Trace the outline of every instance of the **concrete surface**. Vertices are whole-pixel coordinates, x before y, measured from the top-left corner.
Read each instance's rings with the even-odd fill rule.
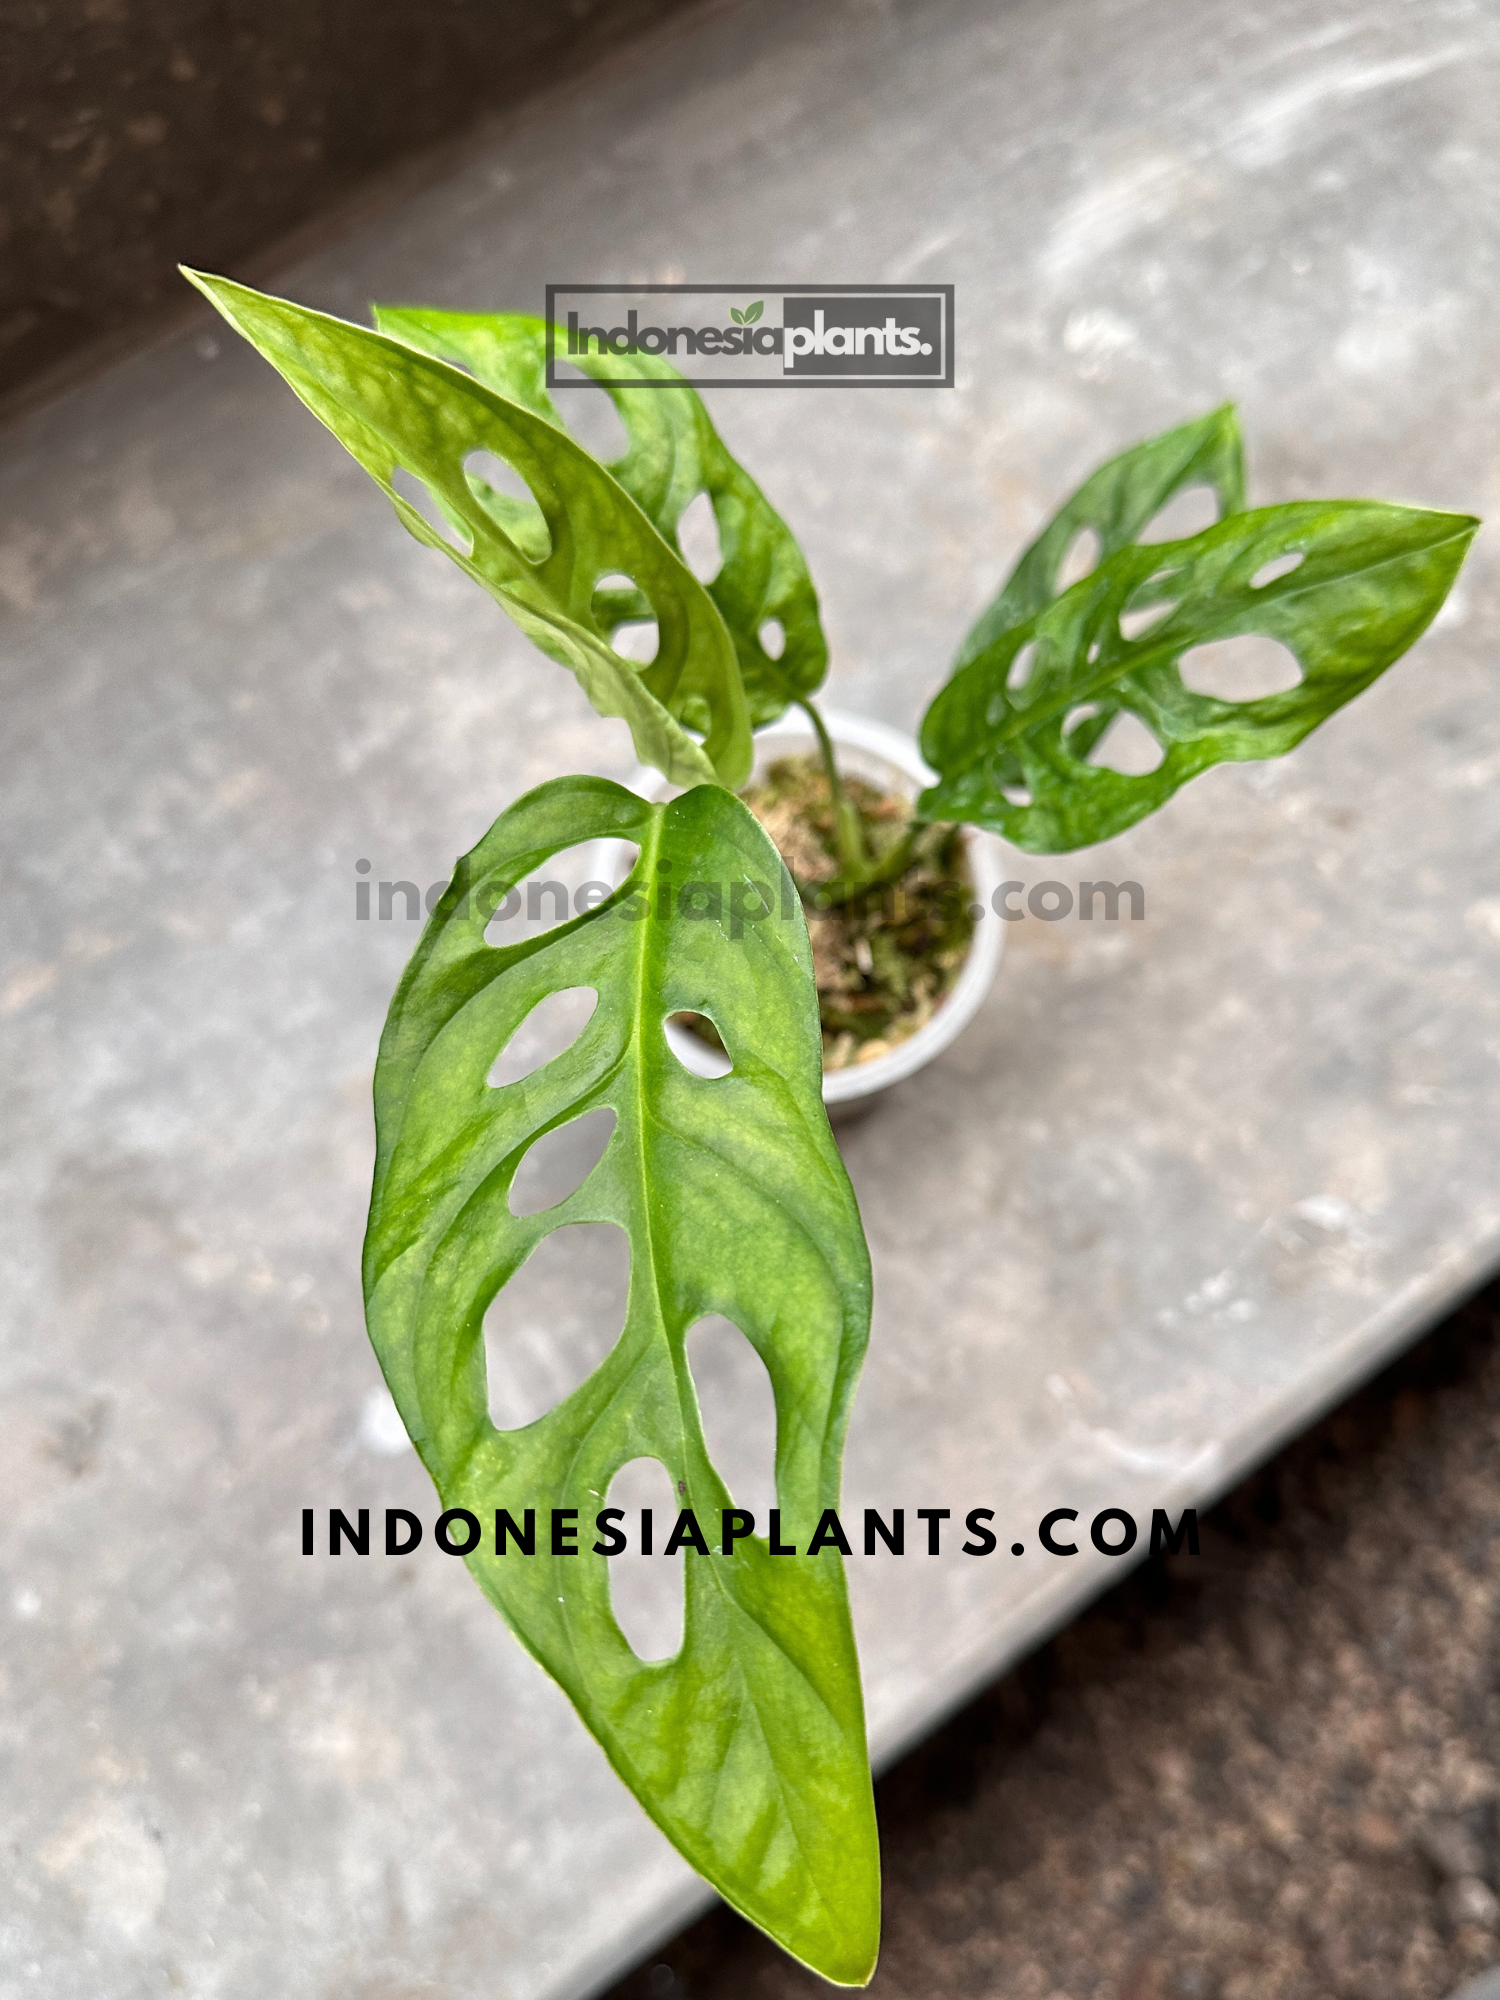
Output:
[[[367,185],[371,176],[455,139],[474,119],[595,58],[670,9],[662,0],[300,0],[17,0],[0,15],[0,409],[33,381],[154,319],[186,317],[177,262],[212,268],[256,253]]]
[[[630,746],[439,557],[408,540],[365,479],[256,359],[206,323],[10,430],[0,460],[5,695],[5,1186],[0,1709],[0,1999],[577,1997],[696,1907],[699,1892],[454,1562],[301,1558],[302,1506],[431,1506],[419,1466],[392,1435],[359,1318],[357,1256],[370,1154],[368,1087],[380,1019],[416,925],[354,921],[355,859],[425,886],[518,791],[557,770],[626,771]],[[803,537],[826,603],[835,702],[910,727],[976,608],[1045,511],[1106,451],[1232,393],[1244,406],[1257,498],[1352,492],[1494,513],[1500,500],[1497,19],[1482,7],[1355,4],[1315,22],[1289,0],[1256,10],[1152,0],[726,10],[659,57],[566,98],[441,186],[284,276],[288,292],[354,315],[371,295],[538,308],[547,279],[775,276],[957,283],[958,390],[719,398],[723,428]],[[846,1139],[877,1269],[877,1322],[847,1459],[850,1506],[991,1506],[1029,1553],[851,1561],[876,1751],[886,1759],[1114,1574],[1107,1558],[1042,1559],[1032,1530],[1046,1506],[1149,1508],[1209,1496],[1396,1347],[1500,1258],[1500,707],[1491,543],[1481,536],[1460,594],[1419,653],[1284,764],[1211,773],[1152,824],[1077,861],[1017,862],[1017,877],[1140,879],[1145,923],[1017,923],[992,1000],[956,1048]],[[555,1278],[532,1323],[577,1307]]]

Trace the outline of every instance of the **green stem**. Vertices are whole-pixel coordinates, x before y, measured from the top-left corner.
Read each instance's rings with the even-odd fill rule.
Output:
[[[895,845],[878,864],[873,866],[857,881],[844,878],[798,885],[805,901],[810,897],[827,907],[837,907],[859,895],[884,887],[899,880],[911,866],[917,839],[928,822],[913,820]]]
[[[809,717],[817,736],[824,770],[828,781],[834,818],[835,844],[843,878],[853,888],[862,886],[869,876],[871,867],[857,810],[846,794],[837,768],[833,744],[822,718],[811,700],[799,697],[797,703]]]
[[[929,822],[913,818],[901,838],[878,865],[874,867],[863,886],[867,888],[879,888],[899,880],[912,864],[917,840]]]

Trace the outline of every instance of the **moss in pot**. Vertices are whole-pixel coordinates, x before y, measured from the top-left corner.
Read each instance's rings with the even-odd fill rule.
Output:
[[[870,926],[860,907],[952,863],[957,838],[983,908],[982,836],[1035,853],[1065,852],[1125,831],[1212,764],[1281,755],[1392,665],[1442,606],[1477,524],[1466,517],[1354,500],[1246,509],[1235,414],[1221,409],[1111,459],[1062,506],[971,630],[920,731],[929,780],[904,819],[852,783],[814,699],[828,667],[816,596],[796,539],[721,442],[699,398],[660,360],[579,355],[580,368],[638,382],[610,388],[630,445],[603,466],[570,437],[545,387],[545,327],[521,316],[380,309],[374,332],[197,274],[193,280],[375,477],[408,529],[485,587],[545,654],[572,670],[599,713],[627,721],[638,754],[678,795],[649,799],[592,776],[551,779],[508,807],[456,867],[393,1000],[376,1069],[376,1165],[364,1264],[367,1324],[388,1385],[445,1507],[488,1523],[502,1506],[572,1509],[575,1546],[505,1557],[481,1535],[465,1559],[476,1581],[573,1704],[645,1811],[730,1904],[831,1982],[866,1983],[879,1946],[879,1851],[837,1512],[842,1441],[869,1328],[871,1281],[859,1214],[821,1102],[862,1065],[822,1073],[816,918],[810,940],[804,899],[844,911],[821,950],[825,1011],[838,1036],[895,1033],[904,1017],[886,1001],[952,970],[938,897],[909,971],[886,963],[902,924]],[[567,1399],[524,1430],[499,1431],[488,1415],[483,1317],[503,1287],[551,1230],[580,1219],[616,1223],[631,1246],[629,1305],[617,1348]],[[737,1507],[707,1451],[687,1351],[687,1332],[710,1313],[738,1324],[767,1366],[777,1403],[776,1513],[764,1524]],[[684,1639],[668,1661],[633,1655],[610,1608],[608,1492],[623,1465],[655,1457],[682,1501],[670,1543],[684,1554]],[[542,937],[499,948],[484,935],[498,902],[563,848],[606,839],[631,843],[636,862],[611,894]],[[569,1197],[535,1216],[509,1206],[516,1168],[536,1139],[598,1109],[615,1120],[604,1155]],[[1297,687],[1243,702],[1198,692],[1180,670],[1190,650],[1250,632],[1281,640],[1302,669]],[[521,1080],[490,1086],[495,1060],[536,1006],[584,986],[598,998],[572,1046]],[[819,766],[767,772],[747,805],[755,730],[792,707],[817,734]],[[979,922],[948,999],[924,985],[933,1018],[862,1067],[875,1072],[960,1012],[963,985],[999,924]],[[1220,518],[1200,535],[1150,545],[1139,538],[1175,493],[1210,487]],[[684,1012],[711,1020],[730,1068],[714,1080],[683,1065],[664,1030]],[[723,561],[707,585],[683,562],[678,531],[700,494],[713,506]],[[1132,715],[1163,750],[1155,771],[1129,776],[1100,761],[1110,726]],[[1063,588],[1064,561],[1081,533],[1098,538],[1094,570]],[[620,633],[654,620],[651,660],[627,658]],[[403,470],[426,486],[427,513],[396,490]]]
[[[959,830],[951,824],[918,822],[911,803],[855,777],[840,782],[830,753],[826,765],[807,758],[783,758],[772,765],[766,781],[742,794],[783,855],[812,918],[810,931],[827,1070],[872,1059],[923,1026],[951,990],[968,951],[975,921],[970,909],[973,890]],[[854,837],[853,864],[879,874],[898,853],[906,864],[881,887],[841,894],[851,856],[839,849],[839,830]]]
[[[772,764],[765,778],[739,794],[772,839],[807,911],[826,1072],[877,1060],[928,1023],[952,990],[971,946],[974,888],[960,830],[951,824],[917,822],[911,801],[859,778],[839,776],[830,743],[826,761],[810,756],[784,756]],[[906,865],[882,886],[845,892],[852,834],[857,840],[856,861],[877,870],[899,851]],[[682,1015],[682,1019],[709,1045],[722,1050],[722,1041],[705,1015]]]
[[[775,798],[774,766],[790,761],[806,772],[826,772],[831,760],[843,790],[866,800],[888,801],[869,830],[871,866],[888,856],[891,824],[907,827],[919,843],[932,839],[947,881],[932,882],[931,853],[918,853],[927,933],[910,936],[910,963],[896,972],[910,981],[913,1002],[884,1029],[861,1041],[839,1017],[850,994],[881,996],[860,963],[859,931],[877,926],[901,934],[912,911],[911,885],[901,877],[847,894],[829,813],[807,830],[790,828],[786,811],[773,811],[769,827],[787,869],[782,914],[801,908],[807,920],[821,1018],[826,994],[832,1019],[824,1020],[822,1095],[836,1127],[862,1115],[893,1085],[917,1073],[959,1037],[982,1004],[997,973],[1009,927],[988,917],[1008,871],[1002,842],[973,825],[939,829],[916,824],[916,801],[935,779],[912,738],[868,717],[798,704],[777,722],[756,733],[753,776],[740,795],[747,802]],[[693,1073],[712,1079],[732,1067],[710,1020],[684,1014],[667,1021],[666,1036],[675,1054]],[[640,766],[628,782],[642,795],[656,800],[673,794],[659,774]],[[934,962],[957,945],[956,962]],[[799,898],[794,884],[806,875],[806,893]]]

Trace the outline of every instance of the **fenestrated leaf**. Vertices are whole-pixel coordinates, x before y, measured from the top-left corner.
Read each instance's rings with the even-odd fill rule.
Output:
[[[732,787],[742,783],[751,769],[750,724],[732,643],[709,596],[620,485],[554,423],[404,342],[200,273],[187,273],[232,326],[255,346],[385,490],[410,533],[443,552],[486,588],[541,650],[574,672],[597,711],[627,721],[639,756],[684,786],[712,778]],[[633,578],[658,623],[659,641],[654,661],[644,668],[613,651],[595,608],[596,585],[616,572]],[[512,513],[485,503],[464,462],[478,452],[490,452],[514,468],[537,503],[507,502]],[[395,487],[392,478],[402,468],[424,482],[443,516],[469,543],[468,551],[455,549]],[[700,746],[684,723],[705,733]]]
[[[878,1859],[856,1658],[839,1556],[773,1557],[758,1536],[728,1556],[686,1553],[685,1638],[674,1659],[646,1665],[631,1652],[611,1612],[606,1558],[592,1552],[594,1518],[619,1466],[643,1455],[658,1459],[717,1551],[721,1509],[734,1503],[708,1456],[683,1340],[699,1317],[720,1313],[742,1328],[767,1365],[777,1405],[776,1477],[784,1539],[804,1549],[823,1509],[836,1506],[843,1435],[868,1328],[871,1277],[856,1207],[821,1104],[819,1032],[805,919],[775,849],[744,805],[714,785],[653,806],[601,779],[550,781],[512,806],[464,861],[434,914],[393,1002],[376,1075],[378,1154],[364,1271],[370,1333],[401,1414],[448,1508],[469,1508],[487,1529],[469,1567],[525,1645],[563,1686],[619,1773],[663,1831],[729,1902],[826,1977],[849,1984],[869,1978],[878,1939]],[[521,1431],[498,1432],[489,1419],[482,1323],[491,1301],[546,1234],[566,1223],[605,1221],[626,1230],[633,1262],[625,1330],[610,1357],[553,1411]],[[509,889],[564,846],[605,836],[638,843],[635,871],[607,902],[538,939],[497,950],[483,942],[486,916]],[[563,1203],[517,1218],[507,1194],[530,1144],[598,1106],[617,1120],[601,1160]],[[493,1089],[485,1079],[513,1031],[547,994],[583,986],[601,999],[574,1046],[522,1081]],[[709,1015],[734,1063],[717,1081],[690,1076],[667,1047],[662,1023],[678,1009]],[[493,1509],[536,1507],[543,1534],[534,1557],[493,1553]],[[582,1555],[545,1552],[550,1507],[578,1507]]]
[[[627,432],[628,451],[608,468],[675,550],[681,516],[698,493],[706,493],[715,511],[723,565],[707,587],[733,638],[754,727],[776,720],[791,700],[813,693],[826,675],[828,656],[814,587],[796,538],[724,445],[701,399],[667,359],[587,353],[565,356],[566,336],[557,333],[557,354],[584,373],[601,378],[633,377],[642,389],[604,381]],[[469,368],[478,380],[560,425],[562,420],[545,387],[545,322],[522,315],[454,313],[428,307],[375,307],[377,326],[413,346]],[[773,659],[760,634],[773,619],[785,633],[782,651]],[[619,618],[644,615],[624,597],[605,608]]]
[[[1002,634],[950,680],[928,709],[921,736],[923,754],[940,779],[918,802],[925,817],[985,825],[1030,852],[1061,852],[1113,836],[1156,809],[1187,780],[1216,763],[1281,755],[1371,682],[1414,642],[1441,606],[1478,524],[1470,517],[1364,502],[1299,503],[1234,514],[1197,536],[1173,543],[1124,547],[1043,610]],[[1299,661],[1303,680],[1290,690],[1236,703],[1188,691],[1177,665],[1185,651],[1208,642],[1256,632],[1281,642]],[[1147,775],[1126,775],[1083,761],[1105,728],[1122,711],[1137,715],[1165,750],[1161,765]],[[1123,637],[1120,617],[1155,606],[1162,619],[1134,639]],[[1007,686],[1017,654],[1034,646],[1029,672],[1018,687]],[[1266,567],[1295,554],[1298,566],[1256,586]]]
[[[1058,576],[1068,552],[1079,534],[1091,531],[1098,537],[1100,562],[1130,544],[1175,495],[1198,485],[1213,490],[1221,520],[1244,506],[1243,444],[1234,404],[1228,404],[1139,444],[1103,464],[1080,486],[1018,560],[1003,588],[967,633],[953,665],[956,672],[987,649],[1005,632],[1036,615],[1058,595]]]

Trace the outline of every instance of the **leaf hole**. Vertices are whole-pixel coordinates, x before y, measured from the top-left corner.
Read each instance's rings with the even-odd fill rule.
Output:
[[[1018,650],[1011,662],[1006,675],[1006,689],[1013,693],[1023,688],[1030,678],[1037,659],[1037,647],[1035,641],[1027,641]]]
[[[603,627],[621,623],[628,618],[650,618],[650,600],[633,576],[626,576],[623,570],[611,570],[594,585],[594,600],[590,609]]]
[[[681,1066],[694,1076],[706,1080],[715,1080],[731,1073],[733,1065],[715,1025],[705,1014],[680,1012],[667,1017],[663,1024],[664,1035],[669,1049]]]
[[[615,1125],[616,1113],[609,1107],[597,1107],[545,1133],[533,1142],[518,1165],[510,1190],[509,1203],[513,1216],[524,1217],[550,1210],[569,1198],[583,1183],[603,1155]]]
[[[1295,550],[1286,552],[1268,561],[1259,568],[1250,579],[1250,588],[1257,590],[1263,589],[1272,582],[1296,570],[1305,561],[1305,551]]]
[[[392,472],[390,482],[393,489],[450,547],[467,557],[472,553],[473,543],[472,533],[452,520],[439,502],[435,491],[426,480],[398,465]]]
[[[1165,588],[1171,581],[1184,573],[1184,565],[1174,564],[1159,569],[1151,573],[1134,591],[1130,601],[1132,606],[1155,602],[1165,595]]]
[[[629,436],[610,393],[569,363],[560,360],[555,363],[555,384],[562,393],[555,396],[555,404],[574,440],[605,466],[613,466],[626,455],[629,447]]]
[[[484,1325],[490,1420],[501,1430],[518,1430],[546,1415],[585,1382],[613,1351],[625,1324],[630,1281],[630,1245],[624,1229],[612,1223],[565,1224],[543,1238],[489,1307]]]
[[[679,518],[677,526],[677,542],[684,561],[696,578],[706,586],[715,579],[724,565],[717,519],[710,496],[706,491],[700,491],[689,503]]]
[[[639,1659],[649,1662],[671,1658],[681,1649],[685,1619],[685,1561],[699,1559],[691,1552],[668,1559],[659,1553],[641,1554],[641,1510],[651,1512],[653,1550],[664,1549],[682,1504],[667,1470],[657,1458],[639,1457],[621,1466],[608,1486],[607,1504],[625,1510],[625,1519],[615,1525],[627,1537],[627,1549],[609,1559],[608,1574],[611,1610],[628,1645]]]
[[[1137,640],[1166,619],[1178,607],[1172,601],[1123,609],[1118,620],[1121,637],[1129,642]]]
[[[1062,727],[1063,752],[1076,760],[1087,760],[1090,750],[1105,735],[1116,708],[1097,702],[1088,702],[1074,707],[1065,715]]]
[[[1006,783],[1000,787],[1002,795],[1008,804],[1020,808],[1030,807],[1034,802],[1033,795],[1029,787],[1018,783]]]
[[[477,499],[532,562],[543,562],[552,552],[552,538],[545,519],[526,481],[512,465],[489,450],[479,449],[468,454],[463,461],[464,476]]]
[[[1173,495],[1140,532],[1136,539],[1143,544],[1189,539],[1210,527],[1220,518],[1217,496],[1211,487],[1197,484],[1185,488]]]
[[[659,629],[655,620],[629,622],[616,627],[611,636],[611,644],[616,653],[635,664],[648,665],[655,659],[659,644]]]
[[[765,1535],[776,1500],[776,1397],[766,1365],[740,1327],[716,1313],[688,1330],[687,1353],[708,1452],[736,1507],[746,1507],[755,1517],[755,1533]]]
[[[770,618],[762,622],[758,631],[759,642],[766,655],[773,660],[780,660],[785,648],[785,631],[780,619]]]
[[[602,903],[634,865],[640,851],[637,844],[623,840],[611,839],[579,843],[558,853],[499,898],[484,931],[485,943],[496,948],[534,941]]]
[[[504,498],[535,505],[534,497],[528,484],[510,463],[488,449],[476,449],[463,459],[463,470],[466,478],[476,491],[488,491]]]
[[[638,663],[647,663],[654,657],[658,641],[658,630],[651,600],[632,578],[622,572],[610,572],[600,577],[595,585],[591,602],[591,613],[599,630],[608,636],[610,645],[623,657]]]
[[[1296,688],[1302,681],[1302,670],[1294,654],[1284,644],[1263,634],[1244,634],[1194,647],[1183,654],[1177,665],[1182,681],[1189,692],[1227,702],[1243,702],[1261,699]]]
[[[593,987],[580,986],[563,989],[543,996],[516,1027],[490,1070],[486,1082],[498,1089],[518,1082],[557,1058],[575,1043],[592,1017],[599,998]]]
[[[1098,565],[1102,551],[1102,540],[1094,527],[1084,527],[1075,534],[1057,568],[1055,590],[1059,595],[1091,573]]]
[[[1121,775],[1138,776],[1148,775],[1160,766],[1166,751],[1140,718],[1128,710],[1122,710],[1116,715],[1090,752],[1087,761],[1091,764],[1112,770]]]

